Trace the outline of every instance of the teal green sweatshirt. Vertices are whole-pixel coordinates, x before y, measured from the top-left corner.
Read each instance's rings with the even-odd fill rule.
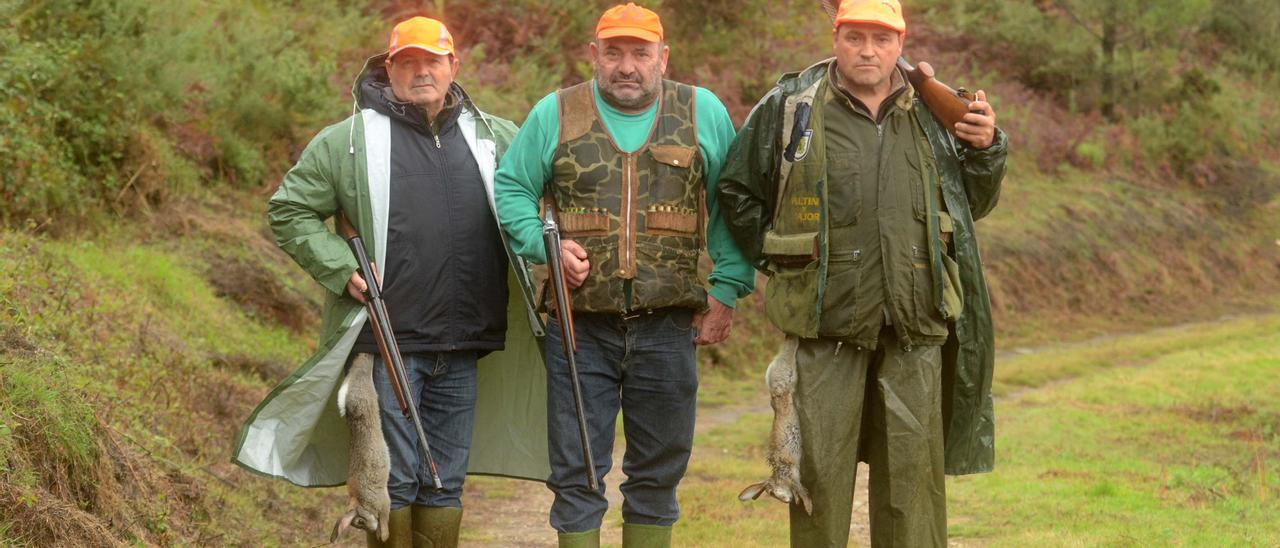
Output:
[[[503,157],[495,177],[495,200],[499,218],[508,235],[511,248],[524,258],[540,264],[546,261],[538,203],[545,185],[552,177],[552,163],[559,139],[559,115],[556,94],[551,93],[536,103]],[[716,186],[726,153],[736,133],[727,111],[720,100],[709,90],[696,87],[697,136],[706,171],[706,201],[708,208],[707,247],[714,264],[709,280],[711,287],[709,294],[723,304],[733,307],[737,299],[754,291],[754,271],[734,242],[722,217],[716,194]],[[641,114],[627,114],[619,111],[604,101],[592,83],[596,104],[604,125],[620,148],[626,153],[639,149],[648,138],[657,110],[657,102]]]

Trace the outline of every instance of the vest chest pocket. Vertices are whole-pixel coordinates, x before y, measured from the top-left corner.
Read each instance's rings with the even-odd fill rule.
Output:
[[[696,151],[696,147],[691,147],[676,145],[651,145],[648,149],[650,153],[657,162],[674,167],[687,169],[692,166],[694,155]]]
[[[911,191],[912,207],[915,218],[920,221],[926,221],[927,210],[925,199],[925,187],[929,184],[925,173],[922,168],[918,149],[914,147],[907,147],[904,152],[907,168],[906,179]]]
[[[647,208],[644,214],[644,230],[649,233],[692,238],[698,233],[700,188],[696,185],[696,174],[693,168],[697,148],[675,145],[651,145],[647,150],[653,161]]]
[[[828,210],[831,218],[830,227],[835,228],[856,225],[861,213],[860,177],[859,154],[855,151],[838,152],[828,150],[827,155],[827,176]]]
[[[692,168],[695,160],[696,148],[676,145],[650,145],[647,152],[653,160],[649,193],[650,203],[673,203],[696,207],[696,203],[695,172]]]

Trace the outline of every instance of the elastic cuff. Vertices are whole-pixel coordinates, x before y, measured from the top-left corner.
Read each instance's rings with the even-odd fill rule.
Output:
[[[735,308],[736,304],[737,292],[735,288],[726,284],[716,284],[709,290],[709,295],[721,303],[730,308]]]

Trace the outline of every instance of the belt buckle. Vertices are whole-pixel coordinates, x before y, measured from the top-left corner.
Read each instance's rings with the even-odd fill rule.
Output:
[[[653,309],[638,309],[636,310],[626,311],[621,314],[621,319],[624,321],[628,321],[640,318],[640,317],[649,315],[653,313]]]

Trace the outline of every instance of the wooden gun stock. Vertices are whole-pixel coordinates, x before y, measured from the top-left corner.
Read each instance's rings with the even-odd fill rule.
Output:
[[[962,89],[958,91],[937,80],[933,68],[924,61],[914,67],[900,57],[896,64],[906,73],[908,80],[931,112],[938,117],[947,130],[955,136],[955,124],[962,121],[965,114],[979,111],[971,110],[970,104],[975,100],[974,94]]]

